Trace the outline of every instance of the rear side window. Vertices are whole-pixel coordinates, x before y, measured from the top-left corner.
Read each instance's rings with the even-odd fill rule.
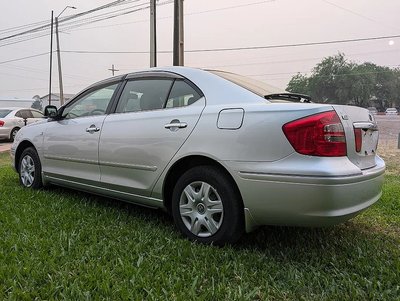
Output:
[[[0,110],[0,118],[3,118],[7,116],[11,111],[12,110]]]
[[[119,101],[116,109],[116,113],[122,113],[142,111],[161,109],[163,108],[169,92],[173,81],[170,79],[143,79],[139,80],[134,80],[127,82],[125,86]]]
[[[199,93],[183,80],[175,80],[174,84],[172,88],[166,104],[166,108],[180,107],[190,105],[202,97]]]
[[[22,110],[18,111],[15,115],[16,117],[25,118],[23,119],[33,118],[33,116],[31,112],[29,111],[31,110]]]

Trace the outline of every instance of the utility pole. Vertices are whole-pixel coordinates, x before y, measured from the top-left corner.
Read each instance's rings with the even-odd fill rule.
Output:
[[[183,0],[174,0],[174,31],[173,54],[173,66],[184,66],[184,33],[183,10]]]
[[[51,105],[52,79],[52,61],[53,37],[53,9],[51,12],[51,25],[50,42],[50,55],[49,80],[49,92],[48,101],[48,105]]]
[[[108,70],[112,71],[112,75],[114,76],[114,72],[117,71],[119,71],[119,69],[115,69],[114,66],[114,64],[112,64],[112,68],[108,69]]]
[[[64,105],[63,83],[62,77],[61,58],[60,54],[59,35],[59,30],[58,28],[59,22],[58,20],[62,13],[69,8],[74,9],[76,9],[76,7],[72,6],[66,6],[56,18],[55,16],[56,30],[56,37],[57,47],[58,67],[59,79],[60,99],[60,104],[61,106]]]
[[[62,72],[61,62],[60,51],[59,38],[58,21],[58,17],[55,18],[56,30],[56,35],[57,49],[58,65],[59,81],[60,99],[60,105],[62,106],[64,103],[63,87]]]
[[[150,0],[150,67],[156,67],[157,65],[157,51],[156,30],[156,0]]]

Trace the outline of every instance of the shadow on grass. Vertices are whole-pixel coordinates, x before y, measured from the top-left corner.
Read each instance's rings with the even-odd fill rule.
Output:
[[[310,256],[310,254],[324,256],[328,253],[337,253],[350,252],[355,249],[365,249],[375,244],[379,244],[383,250],[400,242],[391,236],[384,233],[371,226],[351,220],[346,223],[331,227],[321,228],[313,228],[270,226],[261,227],[250,233],[245,233],[242,237],[232,248],[239,251],[247,251],[266,252],[270,255],[287,259],[288,256],[293,259],[300,260]],[[79,198],[79,202],[86,202],[100,208],[117,210],[121,210],[125,212],[130,216],[144,220],[148,223],[154,224],[155,227],[165,227],[167,231],[163,233],[177,233],[177,235],[169,239],[175,239],[178,235],[178,230],[174,228],[173,220],[169,214],[161,210],[156,210],[121,201],[74,190],[55,186],[51,186],[45,189],[64,196]]]
[[[326,258],[327,254],[338,254],[354,257],[353,253],[362,252],[373,257],[377,250],[390,255],[399,243],[399,239],[388,234],[365,222],[360,223],[356,219],[337,226],[322,228],[311,228],[289,227],[269,226],[261,227],[251,233],[244,234],[236,244],[226,248],[240,252],[254,252],[272,257],[277,260],[292,261],[300,261],[308,260],[312,257],[319,259]],[[42,190],[46,193],[50,193],[61,198],[68,198],[70,202],[81,203],[107,211],[123,212],[130,216],[158,229],[162,226],[163,234],[172,240],[180,239],[179,244],[187,242],[184,238],[178,234],[178,230],[174,228],[173,220],[168,214],[161,210],[156,210],[125,202],[57,186],[50,186]],[[17,177],[9,175],[6,180],[6,185],[15,186],[19,185]],[[199,247],[195,243],[194,248]]]

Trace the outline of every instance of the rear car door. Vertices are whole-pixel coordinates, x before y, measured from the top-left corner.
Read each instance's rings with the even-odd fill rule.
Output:
[[[205,106],[205,99],[201,91],[191,83],[181,78],[155,76],[147,78],[134,78],[127,81],[116,108],[115,114],[111,114],[105,119],[99,145],[99,161],[101,173],[102,186],[134,195],[149,196],[156,181],[166,166],[188,137],[196,125]]]
[[[100,176],[98,161],[98,143],[102,126],[112,100],[120,83],[116,82],[102,85],[102,86],[89,89],[62,108],[62,118],[59,120],[54,120],[49,122],[44,135],[44,156],[43,171],[50,180],[78,181],[82,184],[91,184],[98,183]]]

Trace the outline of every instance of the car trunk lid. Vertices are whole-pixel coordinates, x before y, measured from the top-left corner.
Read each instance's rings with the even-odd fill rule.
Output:
[[[333,105],[333,107],[339,116],[344,127],[346,135],[347,149],[347,155],[350,161],[361,169],[366,169],[376,166],[375,159],[378,142],[379,134],[377,125],[373,115],[366,109],[354,106]]]

